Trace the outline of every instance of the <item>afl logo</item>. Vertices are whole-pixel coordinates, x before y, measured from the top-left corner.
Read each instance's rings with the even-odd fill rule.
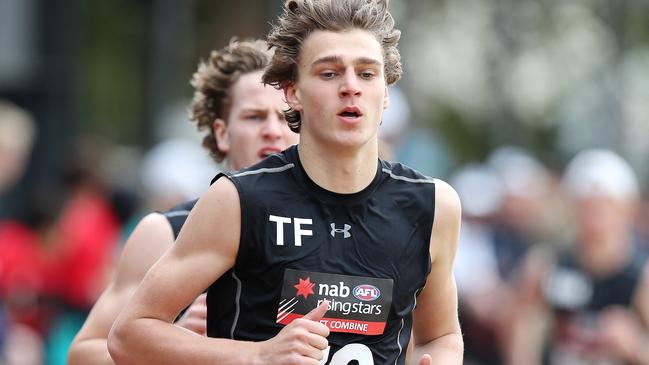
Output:
[[[377,287],[368,284],[358,285],[358,286],[354,287],[353,292],[354,297],[360,300],[365,301],[372,301],[378,299],[380,296],[380,291]]]

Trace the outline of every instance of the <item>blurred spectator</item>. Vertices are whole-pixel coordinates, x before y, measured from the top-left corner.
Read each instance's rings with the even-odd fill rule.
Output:
[[[503,146],[492,152],[488,158],[488,164],[496,173],[503,185],[503,201],[498,213],[494,229],[495,254],[497,258],[499,275],[509,280],[516,272],[521,260],[532,245],[542,240],[546,234],[542,230],[548,226],[544,223],[544,213],[550,201],[550,176],[546,168],[529,152],[521,147]]]
[[[504,363],[505,331],[513,303],[514,287],[522,261],[530,247],[541,240],[544,215],[548,200],[550,176],[545,167],[529,152],[519,147],[505,146],[497,149],[489,156],[485,165],[469,165],[459,170],[451,180],[463,203],[463,222],[455,267],[460,302],[461,322],[465,339],[465,363],[470,364],[484,364],[495,365]]]
[[[148,205],[147,210],[164,211],[180,203],[196,198],[206,191],[209,186],[209,182],[218,170],[216,165],[198,143],[189,139],[169,138],[155,145],[146,155],[142,162],[142,180],[144,191],[149,195],[147,199]]]
[[[11,365],[17,364],[34,365],[42,365],[43,351],[43,337],[52,315],[47,302],[42,298],[56,291],[56,279],[48,276],[53,263],[47,252],[43,249],[52,225],[56,209],[53,200],[43,195],[37,200],[38,190],[27,193],[23,204],[16,207],[5,206],[5,194],[9,192],[21,178],[32,149],[36,132],[36,126],[28,113],[14,105],[0,101],[0,215],[0,257],[0,363]],[[20,218],[8,220],[9,213]]]
[[[92,306],[106,285],[109,272],[119,237],[119,220],[110,202],[110,194],[100,176],[101,149],[95,141],[84,141],[75,146],[76,150],[71,153],[63,172],[66,185],[68,189],[65,201],[56,225],[57,264],[59,271],[56,275],[61,279],[57,297],[60,307],[60,311],[49,329],[46,352],[46,365],[65,364],[69,346]]]
[[[462,200],[463,213],[461,230],[454,270],[458,288],[460,317],[465,346],[465,356],[464,363],[468,365],[487,364],[500,364],[500,345],[498,341],[503,312],[507,307],[503,302],[508,295],[506,285],[500,275],[495,249],[493,224],[494,218],[504,199],[504,192],[502,183],[496,174],[487,165],[471,164],[461,168],[451,177],[450,182]]]
[[[0,217],[5,217],[9,213],[5,196],[8,192],[19,180],[23,176],[23,172],[30,155],[36,134],[36,127],[30,115],[25,111],[10,103],[0,100]]]
[[[588,150],[579,153],[569,164],[563,178],[564,189],[574,205],[577,231],[574,245],[555,256],[538,249],[531,251],[526,259],[524,273],[519,287],[509,340],[508,363],[513,365],[526,364],[608,364],[612,365],[649,364],[649,351],[646,346],[649,320],[649,273],[645,256],[634,242],[633,225],[638,195],[638,186],[634,172],[626,162],[613,152],[605,150]]]

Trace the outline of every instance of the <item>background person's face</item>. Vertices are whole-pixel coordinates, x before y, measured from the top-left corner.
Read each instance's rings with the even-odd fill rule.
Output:
[[[232,101],[227,124],[222,121],[217,121],[215,125],[215,133],[220,151],[227,153],[228,169],[237,170],[256,163],[269,154],[279,152],[298,142],[298,134],[290,131],[282,113],[287,107],[282,92],[270,86],[264,86],[261,81],[262,71],[242,75],[232,87]]]

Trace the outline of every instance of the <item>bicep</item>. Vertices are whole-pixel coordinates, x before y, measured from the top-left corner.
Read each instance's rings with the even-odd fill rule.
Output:
[[[240,211],[238,195],[234,185],[228,179],[219,179],[197,203],[190,214],[176,242],[148,272],[134,296],[132,308],[138,317],[146,317],[155,318],[171,322],[182,308],[187,306],[216,279],[234,265],[239,246],[240,224]]]
[[[147,272],[160,257],[173,245],[174,241],[173,231],[168,221],[162,214],[156,213],[151,213],[146,216],[140,221],[127,240],[120,257],[115,275],[114,284],[117,291],[121,291],[122,287],[126,288],[139,285]]]
[[[441,182],[437,184],[435,218],[430,240],[431,270],[427,278],[426,285],[417,299],[417,306],[414,312],[414,333],[417,344],[425,343],[448,334],[460,333],[458,314],[457,290],[453,270],[453,264],[457,247],[457,242],[459,234],[461,209],[459,199],[453,189],[445,183]]]
[[[152,213],[146,216],[139,222],[127,240],[119,259],[114,277],[94,305],[77,337],[78,340],[101,338],[106,339],[110,329],[121,310],[128,302],[147,272],[151,267],[173,243],[173,233],[169,224],[162,214]]]

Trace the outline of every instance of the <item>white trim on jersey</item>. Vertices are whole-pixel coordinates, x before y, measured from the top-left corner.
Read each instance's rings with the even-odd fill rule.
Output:
[[[187,216],[191,213],[190,212],[189,210],[184,210],[180,211],[174,211],[163,213],[164,216],[171,218],[181,216]]]
[[[398,360],[400,357],[403,351],[403,349],[400,343],[400,338],[404,325],[404,318],[402,318],[401,321],[401,326],[398,333],[397,338],[397,344],[399,349],[399,353],[395,360],[395,365],[397,365]],[[424,287],[422,287],[414,293],[413,298],[414,303],[412,308],[410,312],[412,313],[416,307],[417,298],[417,294],[422,291]],[[413,340],[412,335],[409,341]]]
[[[427,177],[422,179],[415,179],[403,176],[397,175],[396,175],[390,170],[386,168],[383,168],[382,171],[386,173],[392,178],[396,180],[399,180],[407,182],[416,183],[423,183],[434,184],[436,179]]]
[[[393,364],[397,365],[399,359],[402,353],[403,349],[400,343],[400,339],[401,333],[403,329],[404,325],[404,320],[402,317],[401,322],[401,324],[400,328],[398,332],[397,339],[397,344],[399,349],[399,353],[397,357],[395,359],[395,363]],[[412,340],[412,339],[413,338],[409,339]]]
[[[234,177],[239,177],[258,174],[265,173],[272,173],[281,172],[289,169],[294,167],[295,166],[292,162],[283,166],[278,167],[274,168],[261,168],[256,170],[252,170],[246,171],[232,175]]]
[[[233,269],[232,274],[232,276],[235,280],[237,284],[237,288],[235,296],[235,307],[236,309],[232,326],[230,332],[230,338],[234,340],[234,333],[236,326],[237,325],[240,313],[240,300],[242,288],[242,284],[239,278],[238,278]]]

